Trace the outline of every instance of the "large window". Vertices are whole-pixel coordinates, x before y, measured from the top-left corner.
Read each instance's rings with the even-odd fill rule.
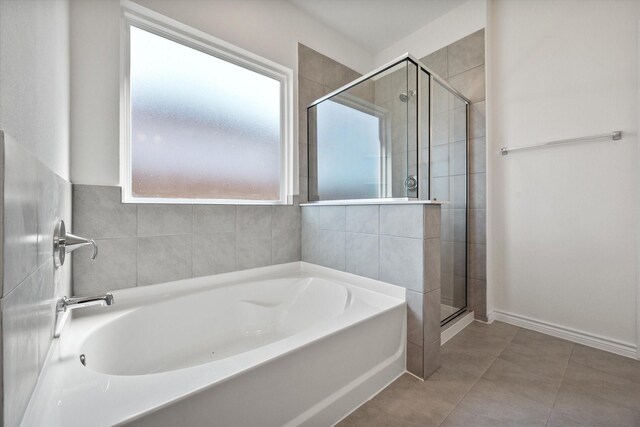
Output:
[[[124,202],[211,203],[286,203],[291,192],[291,128],[290,95],[291,71],[198,32],[175,23],[162,22],[125,11],[125,48],[123,90],[122,175]]]

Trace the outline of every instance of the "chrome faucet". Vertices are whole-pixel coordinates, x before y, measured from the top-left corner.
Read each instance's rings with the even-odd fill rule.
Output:
[[[93,253],[90,259],[95,259],[98,253],[98,248],[94,240],[81,237],[75,235],[67,232],[64,221],[60,219],[55,227],[53,237],[53,243],[54,261],[55,267],[59,267],[63,265],[65,260],[65,255],[81,247],[91,245],[93,249]]]
[[[109,293],[99,295],[86,297],[76,297],[70,298],[65,296],[59,299],[56,305],[56,311],[61,312],[94,305],[98,305],[109,306],[113,305],[114,301],[113,295]]]
[[[70,298],[66,296],[59,299],[56,304],[56,323],[54,333],[54,339],[59,337],[63,326],[69,311],[76,309],[95,305],[110,306],[114,304],[114,299],[112,293],[104,293],[106,294],[84,297],[74,297]]]

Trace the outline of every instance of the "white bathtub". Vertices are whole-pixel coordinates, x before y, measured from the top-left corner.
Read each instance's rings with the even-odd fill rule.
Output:
[[[108,308],[91,308],[69,321],[51,350],[23,422],[27,426],[101,426],[120,425],[143,426],[262,426],[301,425],[326,426],[334,424],[404,372],[406,325],[404,289],[380,282],[304,263],[282,265],[113,292],[115,305]],[[80,354],[85,354],[86,367],[80,363]]]

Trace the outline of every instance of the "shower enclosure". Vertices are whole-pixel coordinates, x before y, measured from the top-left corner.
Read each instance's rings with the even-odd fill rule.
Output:
[[[338,200],[348,203],[378,203],[382,201],[405,201],[434,200],[442,202],[441,235],[441,320],[443,324],[465,311],[467,306],[467,258],[468,116],[469,101],[411,55],[407,54],[316,101],[307,108],[308,132],[309,202],[321,204]]]

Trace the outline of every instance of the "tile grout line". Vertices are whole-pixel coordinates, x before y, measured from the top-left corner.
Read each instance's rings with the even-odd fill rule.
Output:
[[[447,415],[443,421],[437,425],[441,426],[454,411],[467,395],[483,377],[485,373],[489,370],[504,351],[507,347],[512,341],[517,333],[521,328],[517,328],[519,329],[513,335],[510,340],[506,343],[504,347],[499,354],[495,356],[495,357],[486,369],[483,371],[469,388],[456,403],[451,410]]]
[[[550,410],[545,426],[548,426],[550,420],[554,410],[561,389],[565,379],[566,372],[568,368],[571,358],[575,349],[575,344],[573,344],[570,355],[569,356],[564,370],[563,371],[558,389],[557,389],[555,398]]]

